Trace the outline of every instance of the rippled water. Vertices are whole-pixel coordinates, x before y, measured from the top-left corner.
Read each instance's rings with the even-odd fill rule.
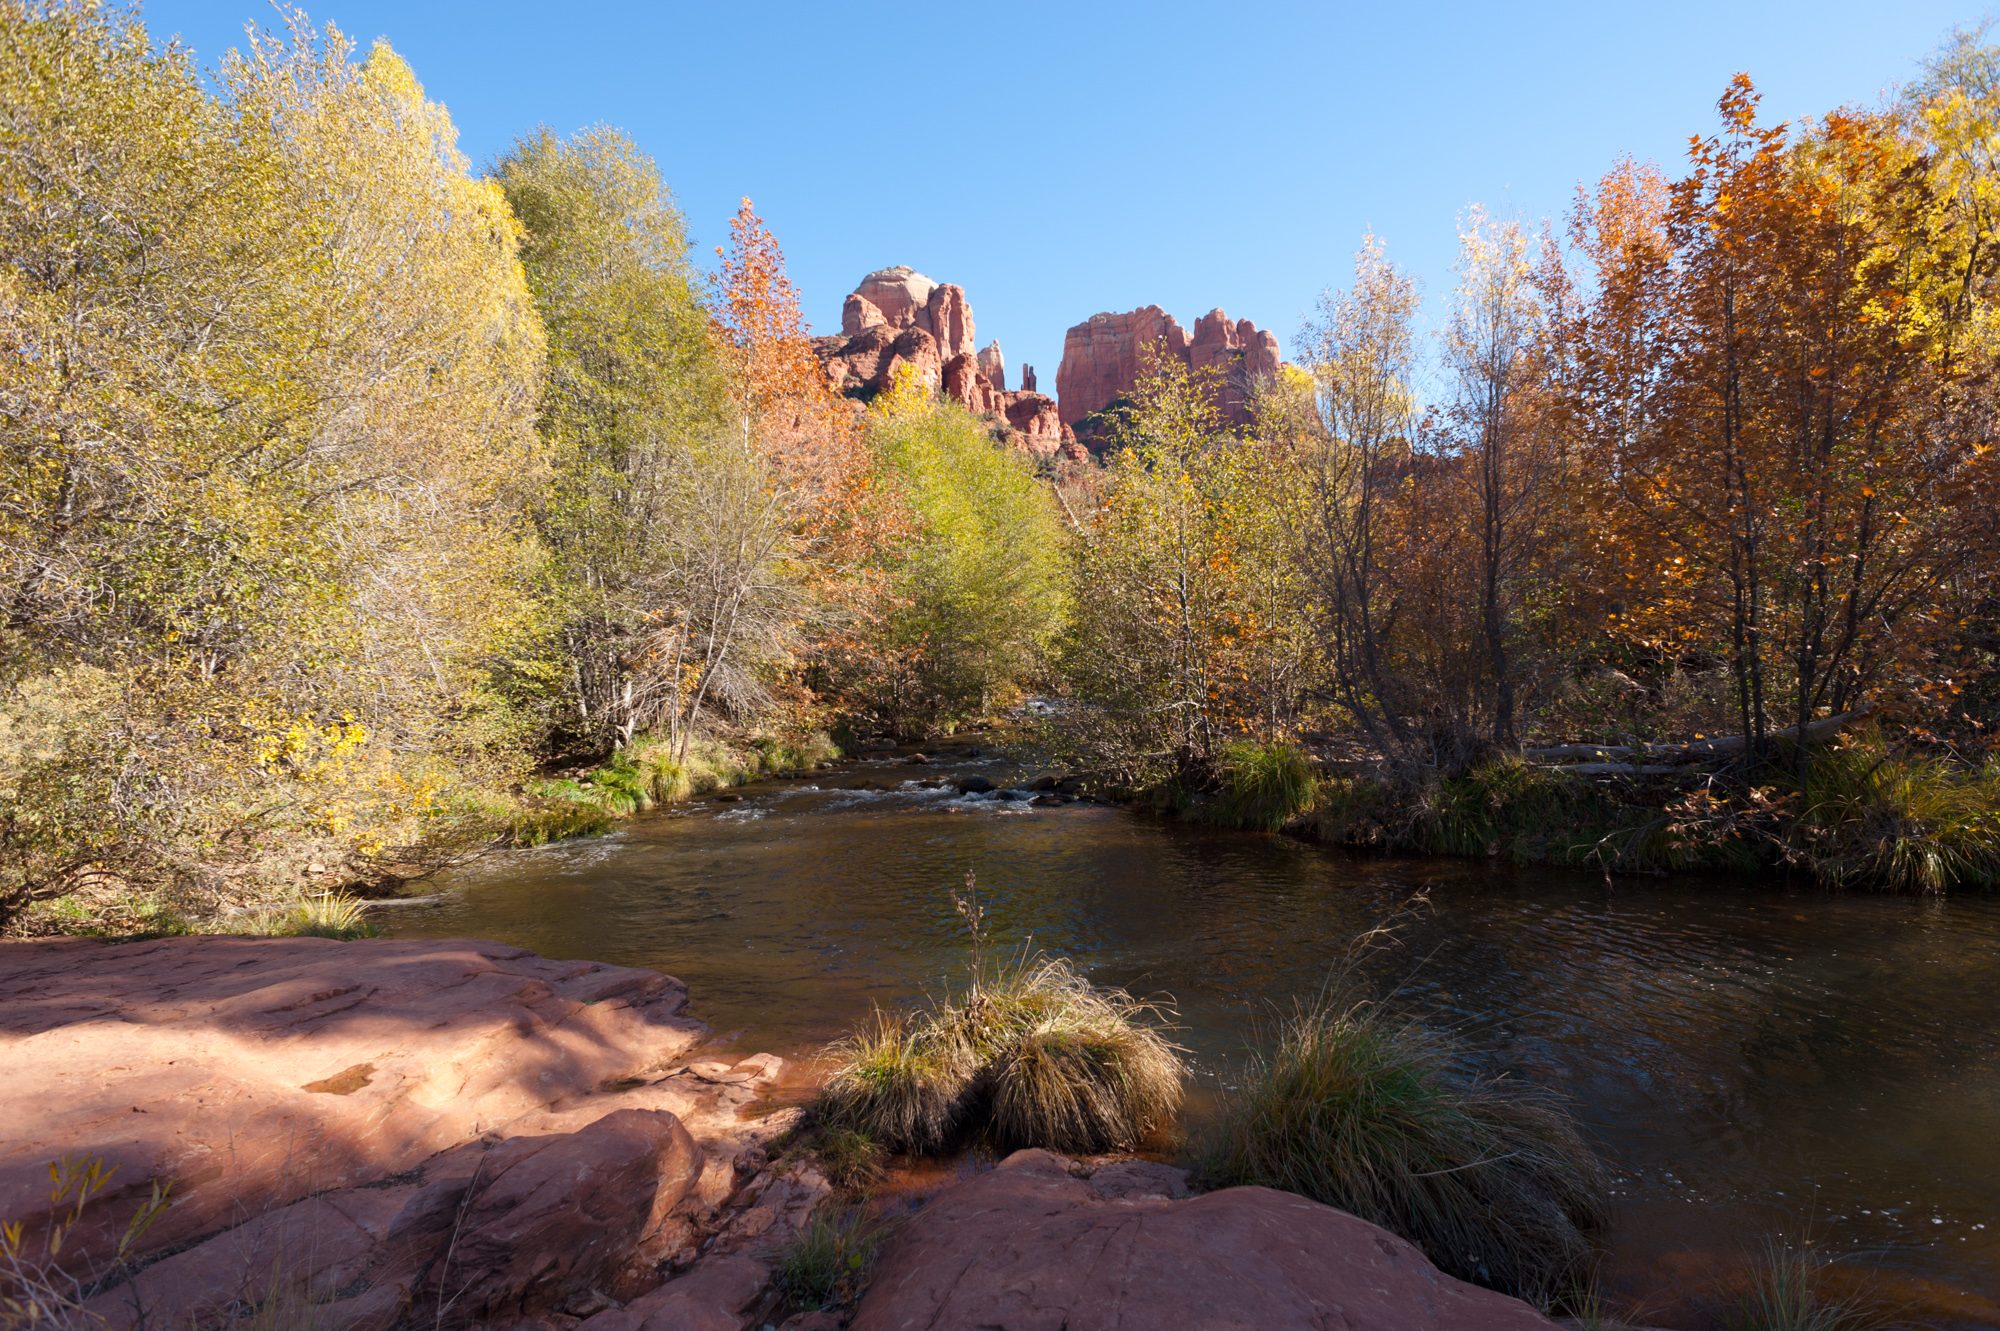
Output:
[[[688,982],[697,1015],[742,1043],[793,1055],[812,1050],[878,1003],[897,1004],[961,974],[967,946],[947,892],[974,870],[997,947],[1032,944],[1079,960],[1096,980],[1173,996],[1203,1086],[1226,1086],[1247,1042],[1278,1008],[1318,990],[1353,938],[1423,891],[1430,905],[1400,929],[1401,945],[1362,964],[1363,988],[1400,997],[1460,1031],[1484,1063],[1566,1091],[1619,1179],[1610,1284],[1665,1325],[1699,1325],[1701,1294],[1777,1229],[1857,1257],[1915,1322],[1943,1326],[2000,1326],[2000,901],[1917,903],[1718,882],[1632,880],[1448,861],[1364,859],[1262,835],[1204,832],[1087,804],[1038,809],[921,786],[944,771],[1015,775],[993,758],[928,769],[884,759],[635,820],[612,836],[489,857],[433,881],[443,905],[390,912],[395,934],[492,936],[554,955],[656,967]]]

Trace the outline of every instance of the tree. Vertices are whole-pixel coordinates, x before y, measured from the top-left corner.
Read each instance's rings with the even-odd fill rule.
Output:
[[[1222,430],[1213,374],[1190,371],[1173,358],[1148,354],[1113,442],[1111,474],[1095,524],[1080,544],[1073,599],[1080,609],[1065,646],[1066,678],[1080,709],[1071,719],[1071,734],[1086,747],[1137,776],[1162,767],[1191,772],[1210,765],[1220,744],[1255,727],[1266,710],[1258,693],[1257,649],[1277,627],[1259,619],[1256,568],[1267,553],[1256,541],[1274,529],[1251,521],[1263,483],[1277,473],[1264,465],[1267,453]]]
[[[587,749],[601,750],[667,715],[678,721],[684,642],[659,654],[661,625],[685,626],[687,607],[678,600],[690,534],[711,519],[688,495],[691,484],[745,516],[736,503],[740,445],[719,446],[735,432],[728,368],[700,303],[683,224],[652,161],[616,130],[598,128],[564,142],[545,130],[520,140],[495,168],[495,176],[527,232],[522,261],[549,335],[549,369],[537,418],[551,461],[550,483],[534,504],[537,524],[550,553],[548,598],[557,610],[558,655],[539,670],[562,681],[568,705],[558,727]],[[670,685],[656,675],[661,661],[674,675]],[[713,465],[716,476],[690,477]]]
[[[0,369],[0,408],[12,446],[0,455],[0,730],[27,716],[35,739],[0,756],[6,867],[52,892],[87,875],[145,871],[156,879],[219,891],[228,866],[264,855],[289,872],[312,860],[375,855],[416,834],[462,781],[517,769],[525,757],[504,709],[485,689],[484,663],[534,628],[524,575],[533,553],[518,502],[539,469],[526,411],[541,370],[542,339],[514,253],[519,234],[498,192],[469,177],[445,117],[386,46],[357,65],[344,38],[294,20],[286,38],[259,35],[207,92],[184,51],[153,48],[136,20],[95,6],[0,4],[0,326],[16,351]]]
[[[1993,468],[1972,417],[1955,409],[1970,371],[1929,317],[1941,269],[1957,270],[1950,246],[1939,247],[1931,196],[1906,141],[1888,116],[1837,112],[1797,133],[1757,122],[1755,89],[1740,75],[1721,100],[1722,132],[1693,143],[1689,174],[1672,186],[1659,235],[1598,245],[1597,309],[1582,324],[1589,384],[1632,386],[1584,404],[1593,444],[1642,547],[1659,549],[1650,596],[1683,605],[1728,657],[1738,720],[1755,757],[1769,757],[1775,730],[1860,705],[1894,662],[1920,649],[1942,620],[1940,592],[1988,547]]]
[[[1316,692],[1338,705],[1380,751],[1391,754],[1409,753],[1423,712],[1393,654],[1399,613],[1395,568],[1382,558],[1390,542],[1391,508],[1409,470],[1414,423],[1412,324],[1418,303],[1415,285],[1388,262],[1379,242],[1370,235],[1356,255],[1354,285],[1341,295],[1325,294],[1300,339],[1300,357],[1313,385],[1312,411],[1280,420],[1263,412],[1258,431],[1287,447],[1297,482],[1290,537],[1309,590],[1310,615],[1320,631]]]
[[[868,438],[911,515],[906,536],[885,553],[893,608],[885,619],[874,678],[861,686],[877,713],[897,733],[923,733],[984,716],[995,699],[1038,678],[1066,618],[1067,539],[1052,499],[1025,457],[995,438],[987,422],[907,381],[881,396],[870,410]]]

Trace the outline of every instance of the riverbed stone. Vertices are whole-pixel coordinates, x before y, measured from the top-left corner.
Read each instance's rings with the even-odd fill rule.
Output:
[[[1021,1151],[993,1170],[952,1187],[906,1222],[886,1249],[852,1323],[853,1331],[911,1331],[915,1328],[980,1328],[995,1331],[1238,1331],[1318,1331],[1335,1326],[1371,1331],[1551,1331],[1556,1325],[1519,1300],[1458,1281],[1437,1270],[1413,1245],[1351,1215],[1291,1194],[1260,1188],[1235,1188],[1177,1200],[1178,1171],[1096,1170],[1045,1151]]]

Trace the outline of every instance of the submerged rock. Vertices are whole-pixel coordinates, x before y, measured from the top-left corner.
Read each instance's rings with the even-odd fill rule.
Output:
[[[854,1319],[852,1331],[904,1331],[908,1328],[993,1328],[997,1331],[1138,1331],[1254,1328],[1277,1331],[1346,1327],[1380,1331],[1552,1331],[1556,1325],[1521,1301],[1455,1280],[1436,1269],[1413,1245],[1351,1215],[1293,1195],[1260,1188],[1234,1188],[1187,1199],[1182,1171],[1135,1161],[1091,1171],[1058,1155],[1030,1150],[1011,1155],[994,1170],[954,1186],[906,1222],[886,1250]]]

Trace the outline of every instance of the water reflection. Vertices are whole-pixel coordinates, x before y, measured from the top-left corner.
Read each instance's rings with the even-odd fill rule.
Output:
[[[1620,1179],[1612,1283],[1645,1296],[1672,1322],[1680,1288],[1738,1259],[1770,1228],[1808,1225],[1829,1248],[1868,1251],[1911,1300],[1968,1299],[1950,1325],[2000,1322],[2000,1163],[2000,902],[1917,903],[1747,889],[1742,884],[1663,884],[1440,861],[1362,859],[1261,835],[1201,833],[1090,805],[1049,808],[960,797],[929,770],[883,761],[634,821],[612,837],[490,857],[427,886],[454,890],[441,908],[395,913],[397,934],[494,936],[551,954],[662,968],[689,983],[698,1015],[747,1044],[796,1054],[831,1038],[869,1008],[940,988],[965,964],[965,939],[946,894],[976,871],[998,947],[1034,945],[1076,958],[1099,980],[1174,996],[1198,1075],[1209,1088],[1227,1082],[1249,1035],[1278,1007],[1316,992],[1354,939],[1422,891],[1430,908],[1402,925],[1399,948],[1373,953],[1360,966],[1363,990],[1396,994],[1460,1029],[1490,1070],[1511,1070],[1568,1092]]]

